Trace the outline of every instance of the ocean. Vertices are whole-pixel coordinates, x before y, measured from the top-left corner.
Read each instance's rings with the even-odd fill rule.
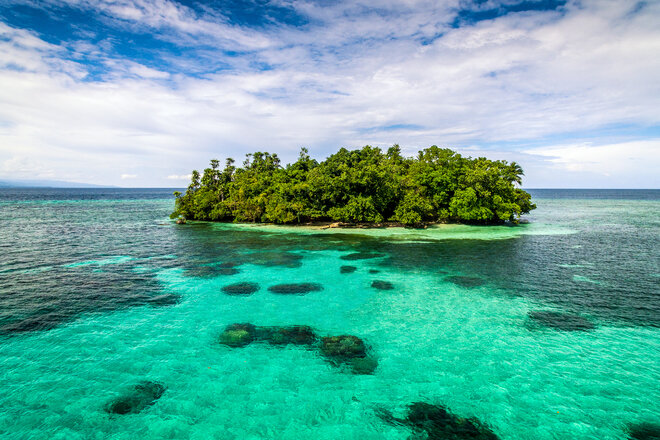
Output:
[[[451,426],[481,428],[504,440],[637,439],[660,423],[660,190],[529,190],[538,207],[518,226],[443,225],[426,229],[321,230],[312,228],[200,223],[177,225],[167,217],[173,208],[172,189],[1,189],[0,194],[0,439],[377,439],[472,438],[469,429],[444,437],[410,416],[419,401],[442,409]],[[305,330],[308,340],[288,340],[292,331]]]

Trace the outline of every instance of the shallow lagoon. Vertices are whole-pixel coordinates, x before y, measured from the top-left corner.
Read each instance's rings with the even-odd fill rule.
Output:
[[[0,436],[15,439],[87,438],[350,439],[407,439],[412,433],[410,426],[388,424],[378,415],[383,409],[403,418],[408,404],[420,401],[445,405],[456,415],[481,419],[502,439],[626,439],[628,424],[660,421],[660,360],[660,310],[658,238],[660,203],[657,191],[648,196],[567,198],[565,193],[539,192],[529,226],[488,228],[452,226],[429,230],[323,230],[207,224],[172,225],[166,218],[171,203],[165,191],[75,192],[64,190],[53,195],[15,194],[0,201],[2,216],[0,274],[2,293],[0,359]],[[248,322],[260,326],[310,325],[319,336],[352,334],[363,339],[379,362],[374,374],[357,374],[331,363],[314,348],[299,346],[274,347],[260,342],[236,349],[217,343],[227,324]],[[114,415],[105,411],[106,405],[143,381],[154,381],[167,387],[160,398],[136,414]],[[596,327],[587,331],[564,331],[529,319],[534,311],[554,311],[584,317]],[[294,283],[322,284],[322,289],[295,295],[274,294],[267,287]],[[260,288],[249,295],[227,295],[222,288],[241,283],[257,283]],[[17,323],[48,315],[50,326],[13,332]],[[174,295],[179,302],[153,302],[161,295]],[[374,280],[392,284],[393,289],[373,289]],[[375,258],[341,259],[356,253],[372,254]],[[462,286],[460,276],[484,281]],[[341,266],[357,267],[352,273],[342,273]]]

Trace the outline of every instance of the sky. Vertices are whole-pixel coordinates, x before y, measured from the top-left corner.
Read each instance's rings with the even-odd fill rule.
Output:
[[[210,159],[235,158],[240,163],[247,152],[262,151],[276,152],[285,163],[295,160],[301,147],[307,147],[314,158],[323,159],[341,147],[354,148],[370,145],[385,148],[398,143],[407,156],[431,145],[452,148],[467,156],[516,161],[525,169],[525,188],[660,188],[660,0],[353,0],[0,0],[0,179],[48,179],[130,187],[185,187],[192,169],[204,170]]]

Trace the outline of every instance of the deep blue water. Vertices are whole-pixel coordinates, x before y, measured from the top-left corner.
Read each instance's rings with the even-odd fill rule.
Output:
[[[54,201],[73,200],[172,200],[174,191],[182,191],[185,189],[175,188],[74,188],[3,188],[0,192],[0,202],[7,202]]]
[[[525,189],[533,196],[534,200],[541,199],[572,199],[585,200],[594,199],[617,200],[660,200],[660,189]]]
[[[444,406],[459,417],[476,417],[501,439],[631,439],[641,423],[660,424],[660,241],[660,190],[530,190],[539,208],[527,216],[528,225],[487,227],[447,225],[427,230],[322,230],[306,228],[199,223],[176,225],[167,217],[173,208],[172,189],[2,189],[0,201],[0,437],[13,439],[54,438],[187,438],[396,439],[434,437],[405,418],[415,401]],[[275,345],[264,335],[245,347],[222,346],[224,328],[234,323],[252,323],[259,331],[296,325],[310,326],[315,342],[289,346]],[[318,337],[355,334],[365,342],[367,355],[358,369],[350,361],[328,358]],[[123,415],[107,413],[125,395],[137,412]],[[234,331],[232,338],[249,335]]]

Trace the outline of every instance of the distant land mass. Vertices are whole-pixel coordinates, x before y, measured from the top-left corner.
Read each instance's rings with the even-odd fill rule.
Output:
[[[85,183],[50,180],[0,180],[0,188],[78,188],[114,188],[114,186],[102,185],[97,185]]]

